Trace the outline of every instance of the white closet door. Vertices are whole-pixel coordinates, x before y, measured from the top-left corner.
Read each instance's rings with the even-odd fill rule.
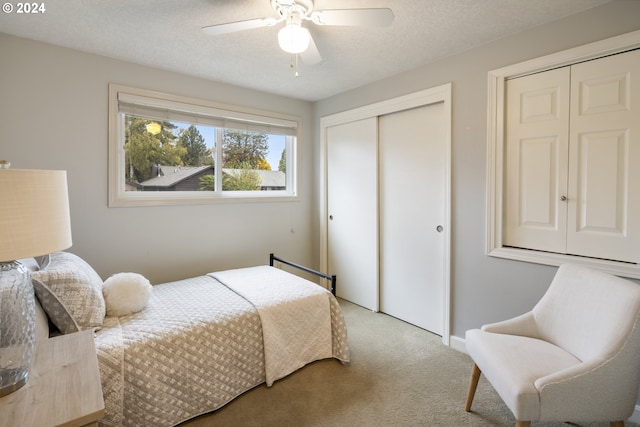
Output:
[[[377,149],[377,118],[373,117],[327,128],[327,161],[328,267],[330,272],[337,275],[337,296],[374,311],[378,311],[378,226]]]
[[[568,252],[572,254],[640,263],[640,51],[637,50],[572,66],[571,99],[571,123],[568,233]]]
[[[566,67],[550,71],[509,80],[506,85],[506,101],[508,108],[506,113],[505,164],[504,224],[503,245],[563,253],[566,249],[566,237],[568,137],[570,69]]]
[[[380,241],[380,311],[389,314],[442,336],[444,323],[445,245],[444,229],[447,198],[446,136],[444,103],[432,104],[379,117]]]

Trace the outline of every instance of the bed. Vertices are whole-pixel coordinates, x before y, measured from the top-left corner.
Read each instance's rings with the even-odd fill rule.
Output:
[[[102,294],[103,281],[88,263],[72,253],[58,252],[41,259],[31,273],[41,318],[38,325],[48,323],[51,330],[67,333],[85,329],[94,329],[106,415],[100,424],[104,426],[172,426],[202,414],[214,411],[243,393],[263,383],[269,386],[313,361],[331,358],[347,364],[350,359],[346,328],[340,307],[334,295],[324,287],[273,266],[274,260],[323,275],[271,255],[270,265],[220,271],[183,280],[155,285],[143,309],[127,315],[109,316]],[[335,275],[333,279],[331,288],[335,293]]]

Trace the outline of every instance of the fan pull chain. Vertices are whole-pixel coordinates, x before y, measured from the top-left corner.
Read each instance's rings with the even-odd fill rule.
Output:
[[[298,66],[298,54],[292,54],[291,59],[290,68],[294,68],[294,75],[295,77],[299,77]]]

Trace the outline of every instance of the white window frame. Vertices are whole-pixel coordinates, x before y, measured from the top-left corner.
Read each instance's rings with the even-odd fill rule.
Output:
[[[262,202],[290,201],[298,199],[298,149],[302,130],[300,117],[222,104],[210,101],[135,88],[114,84],[109,84],[109,126],[108,207],[180,205],[239,202]],[[218,122],[224,127],[224,123],[242,123],[244,128],[268,133],[287,134],[285,141],[287,169],[286,174],[286,190],[256,191],[221,191],[221,167],[216,167],[216,181],[217,191],[160,191],[156,192],[126,191],[125,186],[124,113],[120,111],[119,99],[143,107],[165,109],[178,118],[181,114],[201,116],[207,121]],[[216,155],[220,156],[221,150],[217,148]],[[215,165],[222,164],[218,157]]]
[[[627,263],[565,254],[558,254],[517,248],[503,247],[502,237],[503,223],[503,212],[504,132],[504,123],[505,105],[504,94],[505,80],[548,70],[627,51],[640,48],[640,30],[625,34],[564,51],[494,70],[488,72],[488,93],[487,176],[487,200],[486,251],[489,256],[555,266],[568,262],[581,264],[602,270],[612,274],[632,278],[640,278],[640,264]]]

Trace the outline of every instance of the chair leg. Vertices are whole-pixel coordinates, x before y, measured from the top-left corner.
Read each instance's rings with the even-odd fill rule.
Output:
[[[466,412],[470,412],[473,400],[479,380],[481,372],[478,366],[474,362],[472,369],[468,391],[465,409]]]
[[[611,422],[610,423],[610,427],[624,427],[624,421],[613,421]]]
[[[521,421],[517,420],[516,423],[516,427],[530,427],[531,422],[529,421]]]

